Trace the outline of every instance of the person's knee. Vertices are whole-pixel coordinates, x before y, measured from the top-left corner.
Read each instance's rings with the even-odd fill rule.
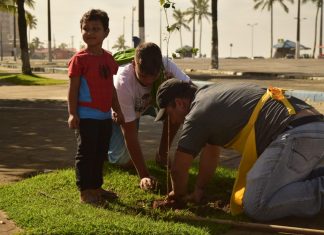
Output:
[[[257,221],[265,222],[284,217],[288,215],[288,214],[283,213],[282,209],[269,207],[270,206],[266,203],[262,204],[258,204],[257,202],[248,201],[250,202],[244,202],[244,207],[243,209],[245,214],[249,217]]]
[[[252,207],[249,205],[244,205],[244,213],[249,217],[255,220],[259,220],[261,212],[262,211],[258,208]]]
[[[268,211],[265,205],[263,205],[254,197],[253,196],[249,197],[249,196],[245,194],[244,196],[243,203],[243,209],[245,214],[249,217],[255,220],[260,221],[265,221],[269,220],[268,218],[267,211]]]

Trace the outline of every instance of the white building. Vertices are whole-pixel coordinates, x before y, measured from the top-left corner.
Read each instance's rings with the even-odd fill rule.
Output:
[[[2,46],[3,57],[4,56],[13,56],[14,46],[14,23],[13,14],[8,13],[4,12],[0,12],[0,51]],[[16,16],[16,44],[17,52],[20,51],[19,40],[19,36],[17,18],[17,14]],[[2,42],[1,39],[1,32],[2,34]]]

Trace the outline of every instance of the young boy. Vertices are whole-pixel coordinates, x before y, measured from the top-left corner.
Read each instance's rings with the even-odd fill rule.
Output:
[[[134,165],[141,180],[139,185],[143,189],[149,189],[154,187],[155,183],[153,179],[150,175],[146,166],[138,137],[139,118],[144,113],[148,113],[149,109],[155,101],[155,97],[152,96],[153,83],[162,76],[169,77],[173,77],[186,82],[190,82],[190,78],[179,69],[172,61],[167,58],[162,56],[160,48],[156,44],[149,42],[140,44],[136,49],[134,60],[123,67],[120,67],[116,76],[114,76],[114,83],[118,96],[119,102],[125,118],[125,122],[120,126],[113,124],[113,128],[110,147],[108,153],[110,162],[124,166]],[[164,122],[160,145],[156,157],[156,162],[160,165],[166,165],[166,161],[168,148],[168,138],[171,143],[178,127],[173,125],[168,128],[167,122]]]
[[[103,165],[107,155],[112,129],[112,121],[111,106],[116,114],[118,122],[123,122],[123,116],[120,109],[116,92],[113,83],[113,75],[118,71],[118,66],[111,55],[102,48],[103,40],[109,35],[109,19],[107,13],[96,9],[92,9],[84,14],[80,22],[81,30],[83,39],[86,44],[86,48],[73,56],[69,63],[69,73],[70,81],[68,97],[68,110],[69,114],[68,123],[70,128],[75,130],[77,141],[77,149],[75,166],[76,172],[76,182],[77,186],[80,191],[80,202],[99,205],[106,200],[118,197],[115,193],[102,189],[103,179]]]

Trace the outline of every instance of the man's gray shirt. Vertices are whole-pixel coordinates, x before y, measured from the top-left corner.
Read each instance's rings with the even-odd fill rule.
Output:
[[[266,91],[266,89],[254,85],[242,83],[222,83],[204,86],[197,91],[189,112],[185,119],[182,131],[178,145],[178,150],[191,154],[195,157],[207,143],[213,145],[223,146],[230,142],[241,130],[247,123],[256,105]],[[262,108],[255,124],[257,152],[259,156],[269,144],[273,140],[286,129],[292,116],[289,116],[287,109],[280,101],[269,99]],[[311,108],[312,107],[301,100],[294,97],[287,97],[297,112],[303,109]]]

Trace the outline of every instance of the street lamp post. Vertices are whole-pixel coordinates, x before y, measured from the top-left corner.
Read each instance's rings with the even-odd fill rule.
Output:
[[[134,12],[136,9],[136,8],[134,5],[132,8],[132,37],[133,47],[135,47],[134,38]]]
[[[230,59],[232,56],[232,50],[233,44],[231,43],[229,44],[230,48]]]
[[[123,36],[125,40],[125,16],[123,16]]]
[[[72,34],[71,39],[71,49],[75,48],[74,47],[74,36]],[[55,38],[54,41],[55,42]],[[55,45],[55,43],[53,44]]]
[[[298,0],[297,13],[297,31],[296,42],[295,55],[295,59],[299,59],[300,55],[300,3],[301,5],[300,0]]]
[[[251,26],[251,59],[255,58],[254,57],[254,26],[258,25],[256,24],[258,23],[254,23],[252,24],[247,24],[250,28]]]
[[[52,62],[52,55],[51,40],[51,15],[50,0],[48,0],[48,7],[47,5],[48,9],[47,8],[48,12],[48,61],[51,62]]]
[[[159,37],[160,36],[159,40],[160,40],[159,42],[160,46],[159,44],[161,52],[162,50],[162,8],[160,8],[160,33]]]
[[[3,61],[3,31],[2,33],[3,28],[2,27],[2,23],[0,23],[0,42],[1,40],[0,45],[1,49],[0,50],[1,61]]]

